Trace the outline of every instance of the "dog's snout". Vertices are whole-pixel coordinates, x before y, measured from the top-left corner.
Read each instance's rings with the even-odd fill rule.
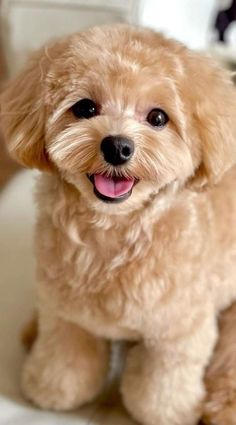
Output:
[[[128,138],[122,136],[116,135],[118,136],[108,136],[103,139],[101,143],[101,150],[104,156],[104,159],[109,163],[113,165],[119,165],[123,164],[129,160],[132,156],[134,152],[134,144],[132,140]]]

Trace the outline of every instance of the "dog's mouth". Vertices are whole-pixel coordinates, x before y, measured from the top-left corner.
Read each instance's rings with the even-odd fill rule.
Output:
[[[139,181],[134,178],[128,178],[121,176],[122,177],[114,176],[109,176],[105,174],[96,174],[88,175],[87,176],[92,183],[94,188],[94,192],[96,196],[100,199],[105,202],[116,203],[122,202],[129,198],[132,193],[133,186]]]

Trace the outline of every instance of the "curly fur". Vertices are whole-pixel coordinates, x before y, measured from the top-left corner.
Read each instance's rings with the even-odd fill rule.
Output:
[[[235,90],[228,74],[207,58],[190,51],[180,44],[149,30],[121,25],[94,28],[59,41],[36,53],[21,74],[10,83],[1,97],[2,124],[10,152],[22,164],[42,170],[37,192],[38,216],[36,228],[38,312],[38,335],[24,366],[22,385],[25,396],[42,408],[71,409],[91,400],[100,393],[106,381],[109,362],[109,340],[124,339],[134,341],[134,345],[129,349],[121,381],[121,392],[125,406],[136,420],[146,425],[194,425],[203,412],[205,393],[203,377],[217,339],[217,315],[236,299],[235,275],[236,271],[235,185],[236,131],[235,117],[236,105]],[[85,176],[96,172],[136,177],[139,181],[129,199],[118,205],[106,205],[94,196],[92,184]],[[100,152],[100,142],[106,135],[122,134],[134,140],[135,154],[128,163],[116,169],[105,162]],[[72,115],[71,106],[81,98],[90,98],[100,105],[100,114],[89,120],[78,120]],[[160,131],[150,126],[145,119],[149,111],[157,107],[164,109],[170,117],[168,125]]]

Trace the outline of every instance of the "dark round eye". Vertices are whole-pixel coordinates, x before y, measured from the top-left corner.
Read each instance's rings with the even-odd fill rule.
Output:
[[[169,120],[169,118],[165,111],[161,110],[163,109],[156,108],[152,110],[148,113],[147,120],[149,123],[150,124],[155,127],[162,128],[166,125]]]
[[[83,118],[88,119],[98,115],[98,108],[94,101],[90,99],[84,98],[86,99],[83,99],[74,104],[71,109],[76,118]]]

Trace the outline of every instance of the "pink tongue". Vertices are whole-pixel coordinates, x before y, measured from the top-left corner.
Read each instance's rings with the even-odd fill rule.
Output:
[[[97,191],[106,196],[111,198],[115,198],[120,196],[130,191],[134,184],[134,179],[127,179],[123,177],[108,177],[104,175],[100,174],[95,174],[94,177],[94,183],[97,190]]]

